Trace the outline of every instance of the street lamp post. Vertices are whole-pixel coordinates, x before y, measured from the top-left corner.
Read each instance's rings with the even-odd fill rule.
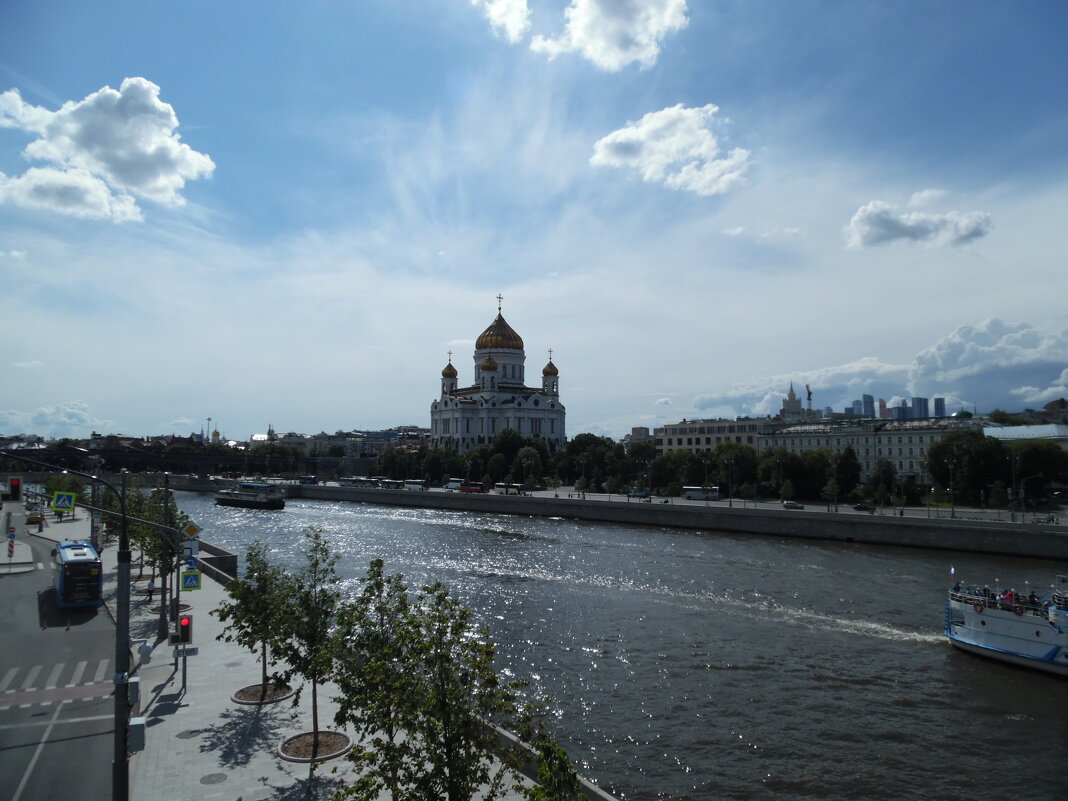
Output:
[[[733,508],[732,478],[734,461],[733,457],[725,460],[724,463],[726,465],[728,473],[728,502],[729,508]]]
[[[955,459],[947,459],[946,462],[950,472],[950,487],[951,509],[951,519],[955,517],[955,504],[954,479]]]
[[[112,800],[125,801],[129,798],[128,731],[129,716],[128,685],[130,663],[129,616],[131,555],[129,546],[125,492],[126,488],[126,472],[121,471],[120,493],[108,482],[94,475],[37,461],[8,451],[0,451],[0,455],[59,472],[64,472],[79,476],[104,485],[118,498],[120,507],[120,535],[117,559],[116,622],[114,692],[114,747],[112,771]]]

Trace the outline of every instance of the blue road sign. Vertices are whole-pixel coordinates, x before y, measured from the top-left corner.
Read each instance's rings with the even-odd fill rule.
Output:
[[[199,590],[201,589],[201,572],[197,571],[188,571],[182,573],[182,590],[186,591]]]

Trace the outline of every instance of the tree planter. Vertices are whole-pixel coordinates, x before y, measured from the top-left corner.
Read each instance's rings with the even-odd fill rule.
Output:
[[[347,753],[352,747],[352,740],[346,735],[338,732],[326,731],[319,731],[319,747],[317,756],[312,757],[313,733],[309,731],[290,737],[282,742],[278,750],[279,756],[286,761],[302,763],[320,762],[340,757]]]
[[[294,690],[287,685],[269,685],[265,693],[263,684],[253,684],[240,689],[231,698],[236,703],[246,705],[263,705],[278,702],[286,699],[294,695]]]

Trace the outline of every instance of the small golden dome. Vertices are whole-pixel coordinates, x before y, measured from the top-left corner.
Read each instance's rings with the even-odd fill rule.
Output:
[[[488,355],[486,359],[481,363],[480,367],[482,371],[495,371],[499,368],[497,362],[493,359],[492,355]]]
[[[559,373],[557,368],[550,359],[550,360],[545,366],[542,371],[543,376],[558,376]]]
[[[442,371],[441,374],[443,378],[455,378],[458,376],[458,372],[454,366],[452,365],[450,361]]]
[[[523,350],[524,346],[523,340],[509,325],[499,313],[494,321],[477,339],[475,345],[476,350],[493,349]]]

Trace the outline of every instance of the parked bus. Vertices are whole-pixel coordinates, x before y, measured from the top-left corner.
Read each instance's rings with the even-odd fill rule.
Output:
[[[424,480],[409,479],[404,481],[404,490],[421,491],[425,491],[428,489]]]
[[[507,495],[519,495],[523,494],[523,486],[516,484],[496,483],[494,486],[494,490],[496,494]]]
[[[318,485],[317,477],[314,475],[306,475],[298,477],[298,483],[302,485]]]
[[[466,481],[461,484],[459,492],[464,493],[484,493],[484,488],[481,482],[473,481]]]
[[[102,605],[103,575],[101,559],[98,553],[88,541],[74,541],[64,540],[59,543],[54,551],[54,578],[57,597],[57,606],[63,608],[97,606]]]
[[[706,487],[687,486],[682,488],[681,496],[683,499],[696,500],[716,501],[721,499],[720,487],[716,486]]]

